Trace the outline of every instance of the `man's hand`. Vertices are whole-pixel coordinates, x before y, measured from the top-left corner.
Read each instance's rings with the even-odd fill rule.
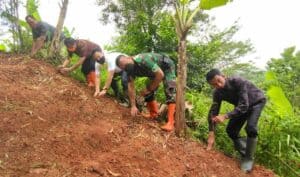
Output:
[[[146,88],[144,89],[140,92],[140,95],[144,97],[149,94],[152,93]]]
[[[215,135],[213,131],[210,131],[209,134],[207,142],[208,146],[207,144],[207,150],[211,150],[212,149],[215,142]]]
[[[132,106],[131,109],[131,114],[132,116],[136,116],[137,115],[139,111],[136,106]]]
[[[61,69],[65,67],[63,65],[59,65],[58,67],[57,65],[57,71],[60,72],[61,72]]]
[[[72,71],[71,70],[70,68],[61,68],[60,71],[62,74],[66,74]]]
[[[99,94],[99,96],[104,96],[107,92],[107,90],[102,90]]]
[[[214,123],[220,123],[224,122],[227,117],[226,115],[220,115],[213,117],[212,120]]]
[[[94,95],[92,96],[96,97],[100,95],[100,92],[99,91],[95,91]]]
[[[58,69],[61,69],[65,67],[62,65],[57,66]]]

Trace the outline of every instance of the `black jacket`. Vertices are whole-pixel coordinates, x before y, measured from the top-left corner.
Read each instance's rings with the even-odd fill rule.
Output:
[[[220,107],[223,100],[228,102],[234,105],[236,107],[232,111],[227,113],[228,118],[237,118],[244,114],[248,112],[249,109],[253,106],[265,100],[266,99],[263,92],[259,89],[252,83],[249,81],[239,77],[229,77],[231,78],[226,78],[226,80],[224,88],[220,89],[215,89],[213,93],[213,102],[210,109],[208,117],[209,127],[210,131],[214,130],[214,125],[211,119],[213,117],[219,114]]]

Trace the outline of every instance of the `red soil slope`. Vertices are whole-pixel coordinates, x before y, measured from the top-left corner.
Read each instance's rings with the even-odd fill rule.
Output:
[[[37,177],[41,176],[52,177],[90,177],[105,176],[144,177],[237,177],[244,176],[259,177],[263,176],[270,177],[275,175],[271,171],[259,166],[255,166],[254,171],[247,175],[240,172],[237,160],[231,159],[216,151],[206,151],[204,146],[194,141],[176,138],[173,133],[167,133],[160,130],[157,122],[144,120],[140,117],[134,118],[130,117],[128,110],[118,105],[110,98],[96,99],[92,97],[92,91],[85,87],[85,85],[70,78],[59,75],[52,66],[40,61],[29,59],[23,56],[0,55],[0,177]]]

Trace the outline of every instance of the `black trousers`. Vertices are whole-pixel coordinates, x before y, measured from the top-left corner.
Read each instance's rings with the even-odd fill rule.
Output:
[[[248,112],[239,117],[230,119],[226,129],[226,131],[229,137],[234,140],[240,137],[239,134],[241,129],[245,123],[246,121],[247,123],[245,129],[248,137],[255,138],[258,136],[258,121],[262,111],[265,105],[266,101],[267,100],[262,100],[261,102],[251,107]]]
[[[91,58],[93,57],[87,57],[83,63],[81,69],[81,71],[86,77],[90,72],[95,71],[95,61]]]
[[[119,96],[119,92],[118,83],[117,83],[119,79],[119,75],[121,78],[121,82],[123,89],[122,87],[123,93],[124,94],[128,95],[127,94],[128,84],[128,77],[126,72],[124,71],[120,71],[122,72],[116,73],[114,74],[111,84],[111,86],[116,96]]]

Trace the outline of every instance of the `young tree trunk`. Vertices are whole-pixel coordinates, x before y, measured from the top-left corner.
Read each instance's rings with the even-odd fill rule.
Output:
[[[21,27],[19,23],[17,22],[19,21],[15,21],[15,25],[17,29],[18,38],[19,40],[20,50],[23,51],[24,47],[24,45],[23,40]],[[19,7],[19,2],[20,1],[16,0],[11,1],[13,2],[13,5],[14,7],[16,20],[19,20],[19,11],[18,13]]]
[[[12,34],[13,52],[18,52],[19,50],[19,40],[17,28],[18,22],[16,18],[16,11],[17,11],[16,7],[15,0],[9,0],[5,6],[5,12],[7,12],[9,21],[11,23],[10,28],[10,33]]]
[[[175,131],[177,136],[182,136],[186,134],[185,111],[185,93],[187,74],[187,68],[186,45],[186,41],[187,35],[189,31],[193,24],[193,20],[196,14],[200,11],[200,7],[208,9],[226,4],[229,0],[219,0],[218,3],[211,3],[216,0],[199,1],[203,4],[199,4],[199,6],[190,13],[185,6],[191,2],[187,0],[185,1],[178,1],[174,3],[176,12],[174,18],[176,30],[177,35],[179,39],[179,52],[178,50],[179,58],[177,70],[177,83],[176,90],[177,88],[176,101],[176,105],[175,126],[176,130]]]
[[[62,0],[62,5],[60,5],[61,9],[58,22],[56,28],[53,39],[50,46],[49,53],[50,57],[54,57],[59,55],[60,49],[60,37],[62,30],[65,18],[67,12],[67,8],[69,0]]]
[[[187,66],[186,47],[186,39],[184,38],[185,39],[180,39],[178,53],[179,53],[179,57],[177,73],[177,82],[176,91],[177,89],[176,98],[176,105],[175,124],[175,131],[176,135],[180,137],[185,136],[186,132],[185,110],[185,90],[186,86],[187,70]]]

